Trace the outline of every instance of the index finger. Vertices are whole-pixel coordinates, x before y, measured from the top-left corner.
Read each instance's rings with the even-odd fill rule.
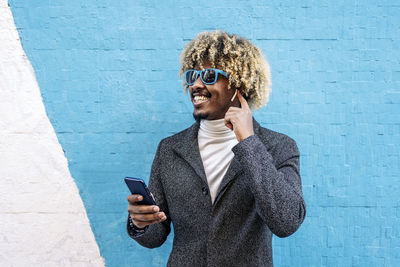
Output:
[[[127,199],[129,201],[127,202],[133,203],[138,202],[144,199],[143,198],[140,194],[131,194],[133,195],[129,195]]]
[[[247,102],[239,90],[238,91],[238,98],[241,104],[241,107],[244,109],[250,109],[248,104]]]

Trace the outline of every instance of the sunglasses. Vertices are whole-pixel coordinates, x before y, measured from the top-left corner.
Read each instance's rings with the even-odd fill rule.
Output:
[[[213,68],[207,68],[209,69],[201,70],[188,70],[184,72],[185,81],[188,86],[193,85],[198,78],[199,74],[201,79],[201,80],[204,84],[209,85],[216,83],[218,78],[218,74],[220,74],[227,78],[228,74],[225,72],[221,70]]]

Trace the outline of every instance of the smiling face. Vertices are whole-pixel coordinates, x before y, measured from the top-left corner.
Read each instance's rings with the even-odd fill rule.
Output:
[[[228,80],[220,74],[218,77],[217,82],[211,85],[207,85],[203,83],[199,75],[198,79],[196,80],[194,84],[188,87],[194,108],[193,115],[196,120],[206,119],[207,120],[212,120],[223,119],[229,107],[234,106],[238,106],[238,101],[236,97],[233,103],[231,99],[236,91],[234,90],[228,90]],[[212,68],[211,64],[207,63],[203,65],[203,69]],[[200,67],[195,69],[200,70]]]

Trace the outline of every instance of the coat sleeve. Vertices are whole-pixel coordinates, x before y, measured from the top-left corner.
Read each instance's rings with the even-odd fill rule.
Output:
[[[153,194],[157,204],[161,210],[166,214],[167,218],[165,221],[160,223],[149,225],[146,229],[144,233],[136,234],[132,234],[128,226],[128,234],[141,245],[145,247],[152,248],[158,247],[162,245],[165,241],[167,237],[170,232],[170,225],[171,221],[169,215],[168,208],[162,184],[161,180],[161,176],[164,174],[163,169],[162,150],[163,152],[162,143],[164,141],[161,141],[158,147],[152,166],[150,178],[149,183],[149,191]]]
[[[302,193],[301,179],[299,169],[299,152],[295,141],[289,137],[284,135],[273,149],[274,159],[256,134],[239,142],[232,150],[244,169],[245,174],[248,178],[249,186],[255,198],[255,205],[258,213],[274,234],[280,237],[285,237],[291,235],[299,228],[305,217],[306,211]]]

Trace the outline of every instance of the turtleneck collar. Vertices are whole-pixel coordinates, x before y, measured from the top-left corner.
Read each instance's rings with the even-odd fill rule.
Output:
[[[230,135],[235,133],[225,125],[225,120],[223,119],[219,119],[217,120],[201,120],[200,123],[200,130],[206,132],[207,134],[219,136],[224,135]]]

